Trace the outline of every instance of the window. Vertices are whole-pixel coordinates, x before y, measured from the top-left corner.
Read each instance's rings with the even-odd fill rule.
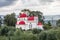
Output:
[[[32,24],[30,22],[29,27],[31,30],[32,28]]]

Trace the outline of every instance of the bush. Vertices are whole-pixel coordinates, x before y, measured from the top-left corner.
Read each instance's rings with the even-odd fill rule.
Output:
[[[27,34],[23,34],[23,36],[21,36],[21,40],[37,40],[37,36],[33,35],[34,34],[29,34],[25,33]]]
[[[37,29],[33,29],[32,32],[34,34],[38,34],[43,30]]]
[[[5,36],[4,35],[6,36],[8,32],[9,31],[7,27],[3,27],[2,29],[1,27],[1,35]]]
[[[14,36],[20,36],[22,33],[23,32],[19,29],[18,29],[14,32]]]
[[[60,40],[60,28],[58,27],[59,28],[54,28],[49,30],[41,31],[40,29],[36,29],[25,31],[20,30],[22,29],[16,29],[13,27],[2,27],[0,30],[0,31],[2,35],[1,34],[0,36],[0,40]],[[2,34],[2,33],[3,33],[4,34]],[[6,37],[6,35],[7,35],[7,36]]]
[[[4,36],[0,36],[0,40],[8,40],[8,38]]]
[[[56,23],[59,28],[60,26],[60,19],[56,21],[58,22]]]
[[[9,36],[14,36],[14,32],[16,31],[16,28],[12,27],[8,27],[8,31],[9,30],[7,34]]]
[[[16,36],[11,37],[11,40],[38,40],[36,35],[34,35],[30,33],[29,34],[25,32],[22,33],[22,34],[18,32],[18,35]]]
[[[5,27],[1,27],[0,31],[0,35],[5,36],[9,36],[7,35],[12,36],[13,36],[15,31],[17,30],[13,27],[3,26]]]
[[[48,30],[52,28],[52,27],[47,24],[44,24],[43,28],[46,30]]]
[[[51,30],[41,32],[39,35],[39,40],[60,40],[60,32],[57,28],[56,30],[51,29]]]

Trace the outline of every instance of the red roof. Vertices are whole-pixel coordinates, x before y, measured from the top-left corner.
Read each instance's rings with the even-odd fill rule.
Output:
[[[21,15],[20,13],[19,18],[23,18],[28,16],[24,13],[22,14]]]
[[[38,22],[37,26],[38,25],[42,25],[42,22]]]
[[[25,25],[25,22],[24,21],[20,21],[19,24],[21,25]]]
[[[28,17],[28,21],[34,21],[34,16],[30,16],[32,17]]]

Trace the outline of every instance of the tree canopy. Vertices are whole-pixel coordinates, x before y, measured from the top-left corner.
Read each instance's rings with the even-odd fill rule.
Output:
[[[11,13],[13,14],[9,14],[4,17],[4,23],[8,26],[15,26],[17,20],[15,16],[15,13]]]
[[[56,25],[60,27],[60,19],[59,19],[56,24],[58,24]]]

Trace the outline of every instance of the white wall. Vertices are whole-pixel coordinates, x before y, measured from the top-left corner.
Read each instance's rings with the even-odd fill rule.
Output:
[[[16,28],[22,28],[22,30],[28,30],[29,28],[29,26],[27,25],[16,25]]]
[[[44,30],[43,27],[43,25],[38,25],[37,28],[39,29]]]

